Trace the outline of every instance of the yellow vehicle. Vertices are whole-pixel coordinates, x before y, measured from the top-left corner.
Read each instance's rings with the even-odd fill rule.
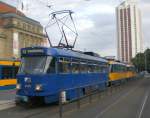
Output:
[[[111,84],[116,82],[119,81],[120,81],[127,78],[127,69],[126,64],[114,61],[110,61],[109,63],[110,67],[109,70],[110,68],[109,73],[109,81]]]
[[[123,81],[127,81],[125,80],[131,79],[136,77],[136,72],[134,66],[132,65],[127,64],[115,61],[109,61],[109,66],[110,64],[109,69],[109,85],[117,83],[121,83]]]
[[[132,65],[127,65],[127,78],[130,79],[135,78],[137,75],[135,67]]]
[[[1,59],[0,62],[0,90],[4,90],[8,89],[15,88],[17,82],[16,79],[16,75],[18,71],[20,63],[20,61],[16,60],[11,60]]]

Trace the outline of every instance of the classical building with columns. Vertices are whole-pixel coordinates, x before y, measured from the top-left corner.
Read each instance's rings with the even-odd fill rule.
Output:
[[[37,21],[25,16],[22,12],[18,11],[15,7],[9,5],[3,2],[0,2],[0,58],[14,58],[12,57],[19,58],[20,56],[20,48],[31,46],[43,46],[46,41],[46,38],[44,34],[43,33],[43,28],[41,24]]]

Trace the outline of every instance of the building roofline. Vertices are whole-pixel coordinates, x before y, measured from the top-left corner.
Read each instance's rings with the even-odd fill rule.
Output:
[[[0,4],[5,4],[5,5],[14,9],[20,13],[18,14],[22,14],[20,15],[24,16],[26,15],[15,7],[5,2],[0,1]]]
[[[134,3],[135,4],[138,2],[135,0],[131,1],[133,0],[125,0],[119,4],[120,5],[116,7],[119,7],[132,4]]]
[[[17,8],[13,6],[8,4],[8,3],[0,1],[0,5],[1,3],[13,8],[15,9]]]
[[[36,25],[43,26],[40,24],[41,23],[37,21],[25,16],[21,16],[17,14],[13,13],[0,13],[0,18],[7,18],[12,17],[20,19],[25,21],[29,23],[38,24]]]

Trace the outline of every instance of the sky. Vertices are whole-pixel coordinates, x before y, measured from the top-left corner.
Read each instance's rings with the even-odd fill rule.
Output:
[[[103,56],[117,56],[117,47],[116,26],[116,21],[115,8],[124,0],[0,0],[1,1],[5,2],[14,6],[16,6],[19,8],[21,4],[17,5],[18,1],[23,1],[24,3],[24,13],[31,18],[32,18],[38,21],[45,27],[49,20],[49,14],[55,10],[60,10],[69,9],[73,11],[74,11],[74,15],[73,15],[79,36],[75,47],[76,49],[81,50],[92,51],[98,53]],[[150,0],[138,0],[138,5],[141,11],[142,15],[142,28],[144,43],[144,48],[150,47],[150,38],[149,40],[150,35],[149,31],[150,23]],[[48,31],[53,43],[55,44],[59,41],[60,37],[55,31],[50,29]],[[51,9],[45,6],[48,5],[52,5]]]

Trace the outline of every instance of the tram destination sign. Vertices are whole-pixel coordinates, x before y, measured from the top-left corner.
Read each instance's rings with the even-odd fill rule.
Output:
[[[36,55],[40,55],[38,54],[42,55],[45,54],[45,50],[43,49],[24,49],[21,51],[22,55],[29,55],[27,54],[31,55],[29,54]]]

